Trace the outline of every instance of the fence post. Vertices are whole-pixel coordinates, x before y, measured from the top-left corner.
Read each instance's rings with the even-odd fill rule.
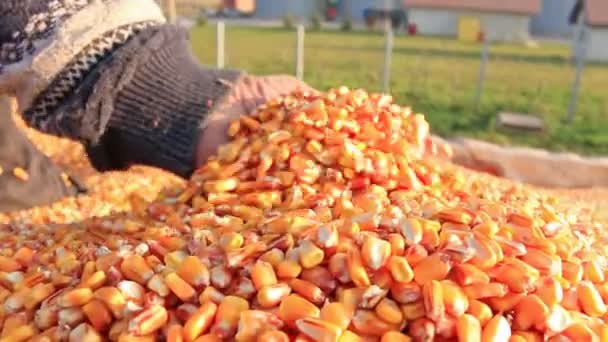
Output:
[[[304,75],[304,49],[305,29],[303,24],[299,24],[297,27],[297,31],[296,54],[296,78],[301,81],[303,81]]]
[[[394,41],[394,35],[390,19],[385,19],[385,40],[384,59],[383,76],[382,78],[383,82],[382,89],[384,93],[389,93],[390,89],[391,64],[392,60],[392,53]]]
[[[567,115],[565,119],[565,123],[571,123],[577,110],[577,104],[585,63],[586,53],[586,49],[584,33],[584,23],[585,19],[581,16],[578,20],[579,20],[577,31],[575,35],[575,58],[576,66],[575,77],[573,82],[570,100]]]
[[[489,56],[490,45],[489,40],[485,37],[483,47],[481,53],[480,67],[479,72],[478,81],[475,98],[474,106],[475,110],[478,110],[480,105],[481,99],[482,94],[486,76],[486,69]]]
[[[225,67],[225,25],[224,21],[217,21],[217,27],[216,34],[217,32],[216,40],[217,46],[216,44],[217,50],[217,67],[221,69]]]
[[[167,20],[171,23],[176,23],[177,16],[176,1],[177,0],[166,0]]]

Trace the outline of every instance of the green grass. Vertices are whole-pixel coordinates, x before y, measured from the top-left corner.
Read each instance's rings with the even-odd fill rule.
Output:
[[[574,71],[570,58],[571,53],[568,46],[546,43],[536,47],[508,44],[493,44],[480,108],[477,112],[473,105],[479,70],[480,45],[439,38],[411,37],[401,35],[396,37],[392,68],[391,92],[399,104],[410,105],[418,112],[425,113],[435,132],[446,137],[463,136],[479,138],[498,143],[542,147],[557,151],[571,151],[586,154],[608,154],[608,65],[588,65],[584,73],[577,114],[572,124],[564,124],[561,120],[567,111]],[[306,33],[305,81],[314,87],[323,90],[340,85],[365,88],[371,91],[379,91],[381,86],[380,78],[383,59],[383,36],[373,32],[345,32],[324,31]],[[279,29],[228,27],[226,33],[226,62],[228,67],[242,69],[254,74],[295,73],[295,32]],[[547,129],[540,133],[512,133],[495,130],[495,117],[501,110],[535,114],[545,119]],[[192,37],[194,49],[201,61],[207,64],[215,65],[215,32],[213,27],[194,28]]]

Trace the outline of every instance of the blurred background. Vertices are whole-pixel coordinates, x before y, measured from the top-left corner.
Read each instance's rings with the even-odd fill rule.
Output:
[[[341,85],[390,92],[400,104],[413,106],[416,111],[426,114],[434,132],[446,137],[464,136],[504,144],[540,147],[555,151],[570,151],[590,155],[608,155],[608,1],[602,0],[342,0],[160,0],[170,19],[191,29],[194,50],[201,61],[207,64],[241,69],[258,74],[283,73],[298,75],[312,86],[322,90]]]

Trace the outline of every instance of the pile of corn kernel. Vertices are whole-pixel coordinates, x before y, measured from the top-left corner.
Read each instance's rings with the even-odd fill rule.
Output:
[[[428,156],[441,148],[428,143],[428,126],[421,115],[393,104],[390,97],[341,87],[322,94],[295,93],[262,105],[255,115],[235,121],[229,128],[230,141],[185,184],[176,185],[151,202],[152,193],[144,195],[137,190],[99,198],[71,199],[69,213],[62,213],[62,204],[5,218],[7,224],[0,231],[0,341],[262,341],[383,341],[608,341],[607,235],[601,206],[586,205],[543,191],[468,172]]]

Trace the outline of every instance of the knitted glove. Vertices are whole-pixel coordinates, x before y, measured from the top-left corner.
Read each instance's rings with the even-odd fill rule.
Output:
[[[1,0],[0,15],[11,20],[0,21],[0,90],[17,94],[20,109],[29,124],[45,132],[79,140],[85,144],[94,165],[101,170],[125,168],[134,163],[142,163],[163,168],[185,177],[192,173],[199,134],[208,116],[223,99],[240,74],[235,71],[210,69],[200,66],[192,54],[187,34],[177,28],[164,24],[164,18],[154,0]]]

